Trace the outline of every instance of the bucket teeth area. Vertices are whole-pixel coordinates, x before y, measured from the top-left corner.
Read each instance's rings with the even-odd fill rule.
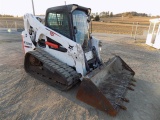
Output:
[[[121,98],[124,102],[128,102],[129,104],[129,100],[126,98]]]
[[[129,83],[130,85],[135,87],[136,85],[133,83]]]
[[[134,82],[136,82],[136,80],[134,79],[131,80]]]
[[[123,110],[127,110],[127,108],[125,106],[117,104],[118,107],[119,105],[119,108]]]
[[[117,74],[111,75],[109,77],[100,83],[99,84],[98,89],[99,87],[99,89],[110,102],[116,110],[123,109],[125,108],[126,109],[122,104],[124,102],[129,102],[129,100],[125,98],[126,93],[128,89],[133,91],[134,89],[130,86],[134,86],[134,84],[130,81],[132,80],[132,76],[125,74],[119,74],[121,73]]]
[[[124,110],[128,109],[123,105],[123,101],[124,102],[128,103],[130,101],[125,97],[128,90],[130,90],[134,91],[133,87],[136,85],[134,83],[137,81],[132,77],[136,74],[135,73],[119,56],[115,56],[106,63],[100,68],[98,68],[87,74],[83,79],[77,94],[77,98],[82,101],[107,113],[111,115],[111,116],[115,116],[118,112],[120,109]]]

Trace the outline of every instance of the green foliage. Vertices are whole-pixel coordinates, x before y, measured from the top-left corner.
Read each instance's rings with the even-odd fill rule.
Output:
[[[100,19],[99,15],[95,15],[97,16],[93,19],[96,21],[99,21]]]
[[[93,15],[90,16],[92,20],[94,17]]]

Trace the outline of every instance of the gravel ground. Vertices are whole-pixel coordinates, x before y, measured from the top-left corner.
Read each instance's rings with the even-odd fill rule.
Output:
[[[62,92],[26,74],[23,68],[23,60],[24,54],[22,49],[20,33],[0,33],[0,98],[0,120],[12,120],[10,119],[17,120],[46,120],[44,119],[51,120],[113,120],[160,120],[160,82],[160,69],[159,65],[160,61],[160,51],[150,47],[144,44],[145,41],[142,39],[137,39],[136,42],[129,36],[125,35],[101,34],[95,34],[95,36],[103,42],[102,54],[102,58],[106,60],[116,54],[122,57],[126,62],[136,73],[135,77],[137,81],[134,93],[133,91],[129,91],[126,97],[130,99],[130,102],[125,105],[128,109],[125,111],[121,110],[116,117],[112,117],[80,101],[75,98],[78,88],[79,84],[72,89],[66,92]]]

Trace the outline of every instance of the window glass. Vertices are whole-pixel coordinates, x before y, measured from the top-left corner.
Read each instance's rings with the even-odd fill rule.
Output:
[[[69,38],[70,38],[70,32],[69,27],[67,14],[62,12],[51,12],[53,13],[49,13],[47,19],[48,27],[65,36]]]
[[[88,17],[85,12],[79,10],[75,10],[73,13],[73,24],[76,28],[77,29],[77,33],[75,34],[76,38],[76,42],[81,44],[82,46],[85,40],[86,42],[88,40],[88,36],[89,32],[88,34],[89,30],[88,32],[89,25],[87,21]]]

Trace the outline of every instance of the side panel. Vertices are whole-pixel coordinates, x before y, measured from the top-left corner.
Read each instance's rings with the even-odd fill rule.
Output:
[[[154,45],[156,41],[157,35],[159,34],[157,34],[159,27],[159,23],[154,22],[152,23],[151,21],[150,26],[147,37],[146,44],[154,47],[156,45]]]
[[[97,39],[93,37],[92,36],[91,43],[92,41],[92,46],[95,46],[99,60],[101,60],[100,51],[101,51],[101,47],[99,47],[99,42],[101,42]]]
[[[156,49],[160,49],[160,25],[159,25],[157,34],[155,40],[155,44],[154,42],[153,47],[158,48]]]
[[[152,34],[148,34],[147,36],[146,43],[147,45],[152,46],[154,44],[151,42],[153,37]]]
[[[33,43],[30,38],[30,35],[25,31],[23,31],[22,34],[22,45],[25,53],[30,52],[28,51],[33,51],[35,49],[35,45]]]
[[[93,58],[93,54],[92,51],[88,51],[90,52],[86,52],[85,54],[87,61]]]
[[[86,72],[85,62],[84,57],[84,53],[80,44],[78,44],[75,42],[62,35],[51,29],[45,26],[41,23],[31,14],[26,14],[24,17],[25,32],[21,34],[27,33],[27,41],[31,41],[32,36],[28,36],[29,34],[29,29],[32,28],[34,32],[33,34],[36,34],[36,36],[34,40],[36,43],[43,38],[44,39],[45,37],[45,41],[47,41],[47,37],[59,43],[65,48],[67,49],[67,52],[63,52],[57,51],[53,49],[49,48],[48,44],[47,46],[46,44],[46,48],[41,48],[43,49],[53,56],[60,60],[61,61],[71,66],[75,67],[77,72],[82,74],[82,76],[85,76]],[[34,49],[34,48],[32,49],[27,49],[26,52]]]
[[[146,44],[152,46],[153,44],[152,40],[153,42],[153,33],[155,25],[154,23],[150,22],[150,24],[147,37],[146,40]]]

